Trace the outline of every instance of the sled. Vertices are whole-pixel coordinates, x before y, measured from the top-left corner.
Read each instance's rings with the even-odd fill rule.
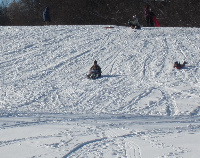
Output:
[[[155,24],[156,27],[160,27],[159,23],[156,17],[157,16],[153,16],[153,20]]]
[[[132,29],[137,30],[141,30],[141,26],[137,26],[136,28],[133,26],[131,26]]]
[[[92,73],[85,76],[89,79],[93,79],[94,80],[100,77],[98,73]]]

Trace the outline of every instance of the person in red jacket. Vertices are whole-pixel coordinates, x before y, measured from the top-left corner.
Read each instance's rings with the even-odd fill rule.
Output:
[[[181,69],[186,66],[184,65],[188,63],[184,61],[183,64],[179,64],[181,63],[177,61],[175,63],[174,61],[174,66],[172,67],[179,69]]]

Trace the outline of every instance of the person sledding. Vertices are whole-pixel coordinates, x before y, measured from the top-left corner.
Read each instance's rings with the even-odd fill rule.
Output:
[[[139,23],[138,18],[136,16],[136,15],[132,17],[132,20],[129,19],[128,21],[128,25],[131,26],[132,29],[141,29],[141,27]]]
[[[101,68],[98,64],[97,66],[97,62],[95,59],[94,64],[91,68],[90,67],[89,74],[86,76],[89,78],[95,79],[101,77],[101,72],[102,74],[101,69]]]
[[[181,69],[185,67],[186,62],[184,60],[183,64],[179,64],[181,63],[177,61],[175,63],[174,61],[174,66],[172,67],[179,69]]]

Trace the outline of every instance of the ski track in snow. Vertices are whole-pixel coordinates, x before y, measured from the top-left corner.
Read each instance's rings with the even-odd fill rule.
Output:
[[[25,157],[29,158],[44,157],[64,157],[124,157],[128,158],[183,157],[199,157],[198,147],[200,127],[199,120],[200,109],[199,58],[199,28],[143,28],[134,32],[128,27],[115,26],[111,29],[106,29],[102,26],[68,26],[16,27],[0,27],[1,44],[0,49],[0,133],[0,154],[5,157]],[[102,68],[102,77],[96,80],[89,80],[84,78],[95,59]],[[176,60],[181,62],[188,61],[184,69],[179,70],[173,69],[173,64]],[[12,148],[13,153],[9,152]]]

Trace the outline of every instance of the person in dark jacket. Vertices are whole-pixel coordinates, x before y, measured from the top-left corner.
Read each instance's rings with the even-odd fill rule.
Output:
[[[144,10],[146,22],[148,27],[150,26],[150,6],[148,4],[145,8],[145,10]]]
[[[51,21],[49,12],[49,8],[47,6],[43,12],[43,19],[47,26],[48,22],[50,22]]]
[[[141,29],[141,27],[139,23],[138,18],[135,16],[137,15],[133,16],[132,20],[129,19],[128,21],[129,27],[130,25],[132,29]]]
[[[149,27],[154,27],[155,26],[154,21],[153,19],[155,15],[149,5],[147,5],[144,12],[145,12],[145,16],[147,25]]]
[[[150,9],[149,15],[150,19],[150,26],[153,27],[155,26],[153,18],[155,17],[155,16],[154,12]]]

